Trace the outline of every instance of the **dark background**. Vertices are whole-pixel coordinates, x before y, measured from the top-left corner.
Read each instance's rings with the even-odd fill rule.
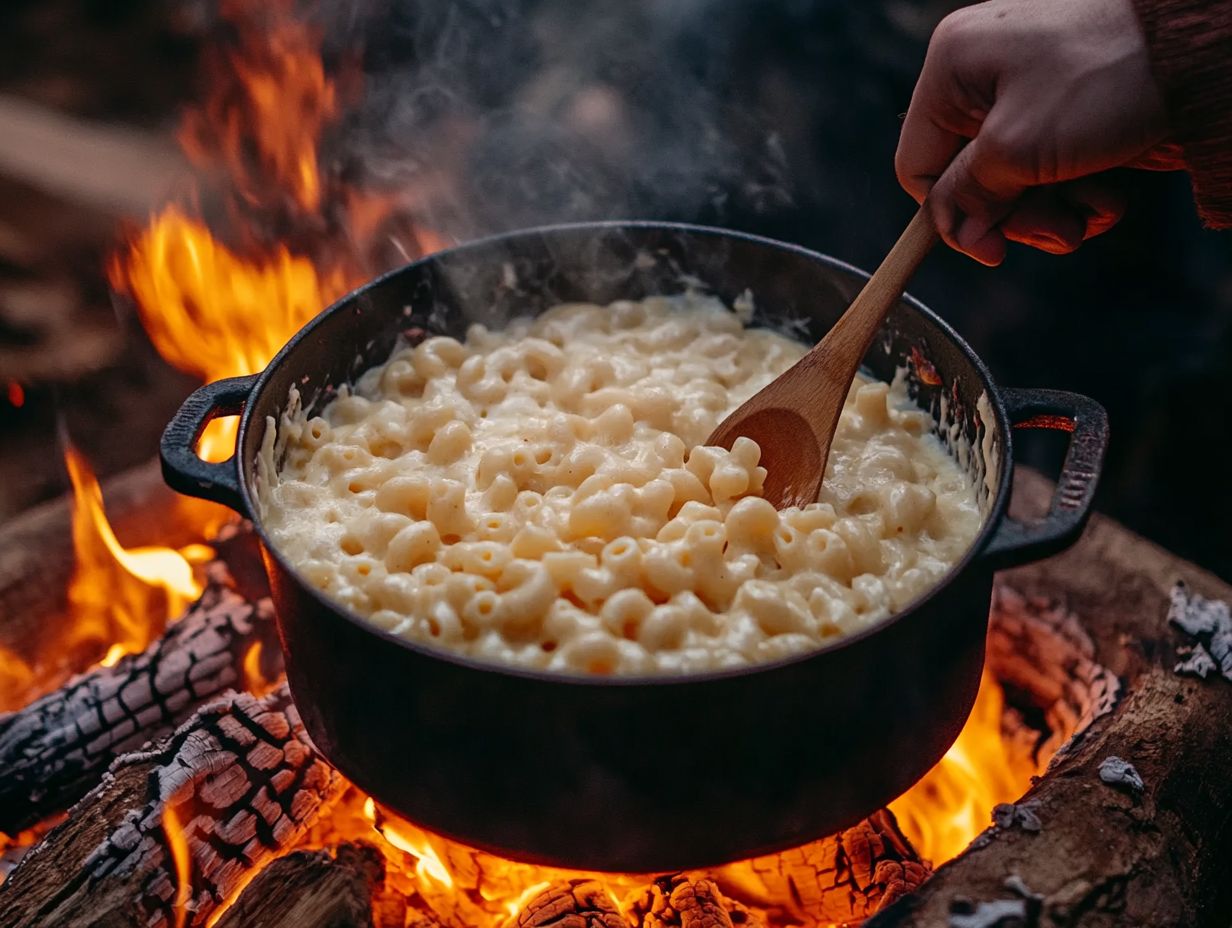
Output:
[[[722,224],[804,244],[867,268],[876,264],[915,209],[894,181],[893,158],[900,123],[933,26],[953,4],[905,0],[710,0],[387,2],[315,4],[308,12],[326,27],[326,60],[338,67],[361,48],[365,93],[323,143],[323,161],[367,184],[431,186],[419,218],[454,238],[566,219],[665,218]],[[1097,505],[1152,539],[1232,580],[1232,542],[1223,528],[1232,511],[1225,483],[1232,412],[1232,249],[1227,235],[1200,228],[1184,175],[1131,175],[1132,210],[1119,227],[1068,257],[1051,257],[1014,246],[1001,269],[988,270],[945,250],[930,256],[911,290],[956,326],[1006,385],[1055,387],[1088,393],[1108,407],[1114,435]],[[0,132],[0,518],[64,490],[56,429],[60,423],[105,476],[151,458],[161,426],[193,382],[159,362],[130,313],[109,296],[101,271],[123,217],[3,170],[4,135]],[[0,9],[0,94],[165,140],[181,107],[199,95],[201,48],[228,35],[213,4],[102,0],[7,0]],[[1035,442],[1019,455],[1045,467],[1055,466],[1056,447]],[[7,380],[19,380],[26,396],[20,408],[5,400]]]

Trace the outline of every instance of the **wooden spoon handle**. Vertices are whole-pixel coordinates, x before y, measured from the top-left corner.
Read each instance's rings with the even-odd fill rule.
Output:
[[[814,350],[822,349],[827,355],[839,352],[845,357],[862,358],[886,314],[902,295],[911,276],[939,238],[927,201],[919,209],[892,248],[840,319]]]

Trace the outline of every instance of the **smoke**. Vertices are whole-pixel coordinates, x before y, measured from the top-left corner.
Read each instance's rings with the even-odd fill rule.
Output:
[[[764,71],[742,66],[742,38],[758,6],[721,0],[471,0],[467,2],[371,3],[359,13],[352,2],[321,10],[331,55],[339,60],[362,45],[364,90],[358,103],[330,140],[328,155],[368,187],[402,191],[419,219],[441,234],[460,239],[520,227],[566,221],[623,218],[659,218],[721,222],[733,213],[760,213],[790,206],[795,195],[781,134],[762,103],[773,89]]]
[[[199,15],[212,41],[232,41],[255,23],[294,10],[320,27],[326,68],[336,84],[345,117],[329,124],[319,149],[325,194],[320,211],[283,205],[278,182],[267,184],[271,196],[239,198],[241,210],[271,213],[247,222],[268,240],[314,256],[345,251],[361,256],[362,271],[373,274],[440,245],[525,226],[598,219],[667,219],[730,226],[810,245],[862,265],[877,261],[912,206],[894,180],[893,151],[935,7],[949,0],[637,0],[179,0],[214,12]]]

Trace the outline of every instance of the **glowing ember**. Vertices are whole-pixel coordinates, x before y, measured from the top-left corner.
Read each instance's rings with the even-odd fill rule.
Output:
[[[12,380],[7,382],[6,392],[8,401],[13,407],[18,408],[22,407],[25,402],[25,392],[20,382]]]
[[[999,803],[1014,801],[1023,795],[1030,784],[1015,772],[1001,735],[1004,701],[1002,687],[985,672],[972,712],[958,738],[940,762],[909,790],[889,805],[905,833],[922,856],[938,866],[961,853],[979,833],[989,826],[991,810]]]
[[[616,906],[633,890],[644,886],[649,878],[643,874],[603,874],[522,863],[479,851],[419,828],[376,804],[370,797],[364,799],[362,821],[369,823],[383,839],[382,848],[394,876],[410,880],[404,889],[418,894],[445,925],[464,925],[479,928],[499,928],[518,914],[527,903],[554,882],[583,878],[598,880]],[[354,818],[342,827],[350,839],[372,840],[370,830],[352,834],[358,821]],[[345,809],[337,816],[340,823],[347,822]]]
[[[187,114],[179,138],[196,165],[229,181],[224,210],[232,227],[225,246],[193,210],[170,204],[116,256],[108,270],[113,286],[131,297],[154,344],[170,363],[206,381],[258,372],[305,322],[370,273],[357,266],[353,245],[369,238],[404,203],[346,188],[322,170],[317,150],[322,134],[340,115],[340,93],[322,66],[317,32],[294,19],[292,0],[224,0],[221,11],[234,27],[235,43],[208,56],[210,83],[206,101]],[[553,881],[584,876],[596,878],[615,904],[646,881],[643,875],[584,874],[504,860],[430,834],[380,809],[372,799],[352,791],[313,838],[316,844],[377,838],[390,865],[390,878],[403,892],[420,896],[444,924],[499,928]],[[64,651],[92,647],[93,658],[113,662],[147,643],[196,591],[188,561],[169,549],[123,551],[104,519],[98,487],[79,455],[68,456],[78,507],[73,526],[80,564],[71,593],[74,610],[72,633],[57,644]],[[959,853],[987,823],[993,805],[1019,797],[1028,784],[1011,770],[1000,731],[1003,698],[999,687],[987,677],[967,725],[946,758],[890,807],[921,854],[939,864]],[[169,806],[163,821],[177,876],[176,928],[185,924],[191,887],[190,859],[181,824]],[[199,448],[208,460],[223,460],[233,453],[235,418],[212,423]],[[0,709],[7,692],[29,687],[35,672],[17,657],[0,649]],[[293,247],[268,241],[278,228],[310,237],[341,223],[334,249]],[[270,683],[261,672],[261,651],[255,646],[244,658],[245,685],[260,692]],[[242,890],[242,884],[208,919],[213,925]],[[444,244],[431,235],[420,235],[419,248]],[[931,367],[917,355],[915,362],[927,381]]]

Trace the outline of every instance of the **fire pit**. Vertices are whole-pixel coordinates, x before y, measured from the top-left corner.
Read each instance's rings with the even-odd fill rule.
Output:
[[[1222,865],[1232,851],[1232,806],[1221,773],[1232,760],[1228,610],[1193,597],[1232,601],[1232,589],[1099,517],[1065,557],[1000,575],[992,615],[985,677],[974,711],[948,755],[903,795],[849,830],[781,853],[684,873],[596,874],[544,868],[494,857],[418,829],[363,795],[315,752],[282,680],[282,662],[253,536],[218,510],[172,497],[149,465],[108,486],[107,507],[84,459],[69,451],[74,496],[0,526],[0,736],[0,926],[374,926],[381,928],[711,928],[813,926],[1208,925],[1226,926],[1232,906]],[[320,64],[319,37],[287,15],[286,4],[227,4],[238,39],[215,57],[209,98],[184,123],[185,150],[198,166],[229,178],[231,187],[169,206],[131,240],[110,266],[112,284],[133,305],[163,356],[203,380],[254,373],[317,310],[371,274],[375,253],[395,241],[398,262],[441,247],[439,236],[406,219],[403,200],[358,190],[315,160],[318,135],[337,121],[341,93]],[[234,420],[217,420],[200,445],[206,458],[224,459],[234,445]],[[1029,473],[1020,476],[1016,499],[1027,506],[1051,498],[1048,482]],[[116,537],[144,539],[158,546],[126,550]]]
[[[445,928],[556,923],[652,926],[708,920],[717,925],[920,925],[1015,924],[961,919],[992,911],[1011,912],[1020,924],[1198,924],[1217,902],[1218,860],[1228,841],[1216,783],[1192,782],[1192,767],[1229,752],[1219,721],[1232,705],[1232,690],[1214,673],[1205,681],[1174,673],[1181,637],[1166,626],[1172,583],[1179,578],[1209,596],[1232,597],[1232,591],[1098,517],[1082,543],[1066,557],[1005,574],[999,582],[989,641],[986,677],[976,709],[947,757],[902,797],[851,830],[786,852],[697,872],[643,875],[581,874],[502,860],[425,832],[385,812],[343,780],[311,747],[279,676],[280,658],[250,534],[235,523],[218,534],[200,598],[143,651],[103,664],[65,683],[42,676],[43,696],[0,719],[0,828],[10,835],[4,858],[12,868],[0,889],[0,926],[437,924]],[[67,504],[8,525],[2,541],[24,536],[37,557],[61,559]],[[24,592],[28,614],[54,615],[56,597],[11,584],[6,593]],[[1047,500],[1047,482],[1025,473],[1017,490],[1024,500]],[[152,514],[140,503],[116,513],[120,522]],[[154,482],[148,471],[128,482]]]

